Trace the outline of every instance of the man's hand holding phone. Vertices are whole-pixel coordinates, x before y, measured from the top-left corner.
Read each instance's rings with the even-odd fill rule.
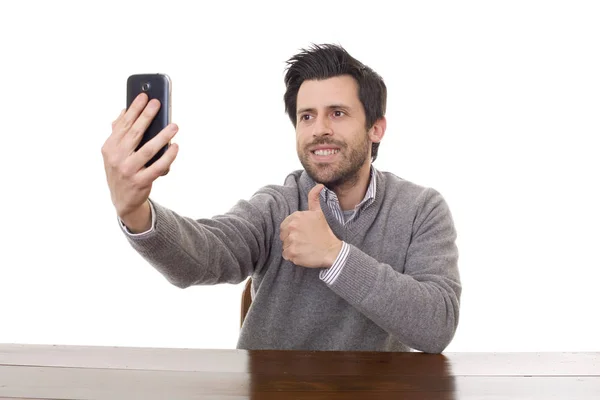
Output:
[[[177,144],[171,144],[163,155],[148,167],[145,166],[162,148],[168,144],[178,131],[177,125],[171,123],[136,151],[144,133],[157,114],[161,106],[160,102],[156,99],[148,100],[146,93],[141,93],[135,99],[127,110],[123,110],[119,116],[112,124],[112,133],[102,147],[102,152],[107,180],[111,194],[111,198],[119,217],[131,232],[143,232],[149,229],[151,225],[151,212],[148,200],[153,182],[159,177],[166,174],[177,155],[178,149]]]

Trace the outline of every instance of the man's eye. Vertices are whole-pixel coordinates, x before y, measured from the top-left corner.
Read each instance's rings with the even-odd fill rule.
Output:
[[[337,110],[335,111],[334,112],[334,116],[336,117],[340,117],[346,114],[343,111]]]
[[[310,115],[306,114],[302,115],[301,116],[301,120],[302,120],[306,121],[310,119]]]

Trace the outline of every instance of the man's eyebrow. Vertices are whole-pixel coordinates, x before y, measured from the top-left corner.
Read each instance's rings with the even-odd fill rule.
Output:
[[[307,112],[314,112],[315,109],[313,108],[301,108],[303,109],[298,109],[297,114],[297,115]]]
[[[342,104],[332,104],[325,107],[329,110],[335,109],[339,109],[350,110],[351,108],[350,106]],[[307,108],[302,108],[297,110],[297,115],[307,112],[314,112],[316,108],[309,107],[305,107]]]

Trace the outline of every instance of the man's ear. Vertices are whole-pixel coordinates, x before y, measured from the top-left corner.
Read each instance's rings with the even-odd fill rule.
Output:
[[[386,121],[385,117],[381,117],[381,118],[377,120],[369,131],[368,134],[370,140],[375,143],[379,143],[383,139],[386,129]]]

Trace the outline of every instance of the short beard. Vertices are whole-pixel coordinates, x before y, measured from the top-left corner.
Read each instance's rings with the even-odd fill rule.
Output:
[[[335,191],[341,188],[354,186],[358,182],[360,170],[368,159],[370,143],[365,136],[365,140],[356,148],[351,148],[346,144],[333,141],[321,140],[314,141],[305,147],[304,152],[298,154],[300,161],[308,175],[316,182],[323,184],[331,190]],[[325,171],[317,165],[309,163],[310,151],[307,149],[312,146],[321,144],[333,144],[340,148],[340,153],[344,154],[345,151],[350,151],[346,158],[342,159],[337,170],[333,168],[328,167]]]

